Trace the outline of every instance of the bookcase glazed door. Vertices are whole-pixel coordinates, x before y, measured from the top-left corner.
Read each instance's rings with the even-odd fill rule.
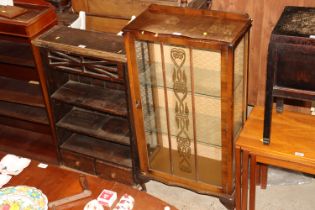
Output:
[[[144,125],[146,143],[147,147],[149,167],[151,170],[163,172],[187,179],[203,182],[214,185],[221,186],[221,86],[220,82],[221,62],[221,56],[220,52],[190,48],[182,46],[171,45],[159,43],[136,41],[136,52]],[[209,66],[209,59],[213,61]]]

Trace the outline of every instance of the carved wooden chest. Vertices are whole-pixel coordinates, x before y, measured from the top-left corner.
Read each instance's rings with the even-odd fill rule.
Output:
[[[282,112],[283,98],[298,99],[298,100],[311,101],[315,100],[315,8],[297,7],[286,7],[281,16],[272,33],[269,46],[268,58],[266,90],[265,113],[264,132],[263,136],[264,144],[270,144],[270,131],[273,97],[277,97],[277,110]]]

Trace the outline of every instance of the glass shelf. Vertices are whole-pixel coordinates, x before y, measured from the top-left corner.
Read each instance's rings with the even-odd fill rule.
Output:
[[[216,70],[210,71],[207,69],[198,68],[194,68],[194,94],[199,95],[203,95],[220,99],[221,95],[221,72]],[[162,63],[154,62],[149,67],[145,68],[145,71],[139,73],[140,84],[143,86],[149,86],[159,88],[163,88],[165,84],[168,90],[173,90],[174,83],[172,79],[172,75],[174,66],[173,64],[165,64],[166,74],[165,73],[166,79],[164,85],[163,78]],[[234,90],[242,83],[243,79],[242,75],[235,74],[234,85]],[[187,90],[191,95],[192,91],[191,80],[187,78]],[[185,70],[190,71],[189,68]]]
[[[210,146],[221,147],[221,119],[217,116],[213,116],[202,113],[196,113],[195,115],[196,123],[196,140],[198,144],[204,144]],[[165,135],[166,139],[169,132],[172,141],[176,141],[176,137],[179,131],[176,125],[175,118],[175,109],[169,109],[169,114],[170,118],[169,123],[169,127],[170,131],[168,131],[167,121],[165,112],[166,112],[165,108],[159,107],[155,109],[151,107],[150,113],[144,112],[145,119],[144,123],[145,131],[151,133],[156,133]],[[193,144],[194,135],[193,126],[189,126],[188,133],[189,138]],[[192,119],[190,119],[190,123],[193,123]]]

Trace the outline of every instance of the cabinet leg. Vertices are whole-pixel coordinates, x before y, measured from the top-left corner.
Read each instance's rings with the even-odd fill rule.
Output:
[[[260,169],[260,177],[261,189],[266,189],[267,185],[268,171],[268,166],[264,164],[261,164]]]
[[[268,108],[268,106],[265,106],[264,122],[263,137],[263,143],[267,145],[271,144],[270,143],[271,124],[272,112],[272,108]]]
[[[145,183],[141,183],[140,185],[141,187],[141,191],[147,192],[147,189]]]
[[[142,184],[137,184],[133,185],[133,188],[139,190],[139,191],[143,191],[146,192],[147,191],[145,183],[140,183]]]
[[[270,144],[270,136],[271,130],[272,112],[272,97],[266,97],[265,107],[264,116],[264,120],[263,137],[263,143],[267,145]]]
[[[267,145],[270,144],[271,123],[272,116],[273,100],[273,95],[274,75],[274,66],[270,63],[272,62],[268,62],[267,67],[267,76],[265,98],[265,102],[264,119],[263,138],[263,143]],[[271,57],[274,56],[275,52],[271,51],[269,51],[268,54],[268,60],[271,60]]]
[[[257,173],[256,166],[256,157],[255,155],[251,155],[250,166],[250,187],[249,204],[249,209],[251,210],[255,210],[255,206],[256,192],[256,171]]]
[[[235,176],[236,176],[235,179],[235,204],[236,210],[241,210],[241,175],[242,171],[241,166],[241,149],[237,146],[236,145],[235,154],[235,171],[236,169]]]
[[[261,165],[257,164],[256,166],[256,170],[260,172],[256,174],[256,185],[261,185],[261,172],[260,174],[261,170]]]
[[[234,196],[233,196],[229,198],[223,197],[219,198],[219,201],[229,210],[233,210],[235,207],[235,201]]]
[[[283,98],[276,98],[276,110],[278,113],[282,113],[283,112],[283,108],[284,102]]]
[[[248,169],[249,155],[248,151],[243,151],[242,154],[242,167],[241,184],[241,208],[242,210],[246,210],[247,209],[248,185]]]

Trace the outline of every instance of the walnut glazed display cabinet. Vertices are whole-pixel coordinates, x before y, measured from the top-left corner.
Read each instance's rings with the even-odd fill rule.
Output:
[[[234,142],[243,125],[246,114],[246,88],[247,80],[249,30],[252,22],[247,15],[185,8],[174,8],[166,6],[151,5],[148,9],[123,29],[128,63],[128,70],[135,130],[140,162],[140,177],[147,179],[154,179],[168,184],[175,185],[190,189],[200,193],[218,196],[222,202],[229,208],[233,208],[234,200]]]

